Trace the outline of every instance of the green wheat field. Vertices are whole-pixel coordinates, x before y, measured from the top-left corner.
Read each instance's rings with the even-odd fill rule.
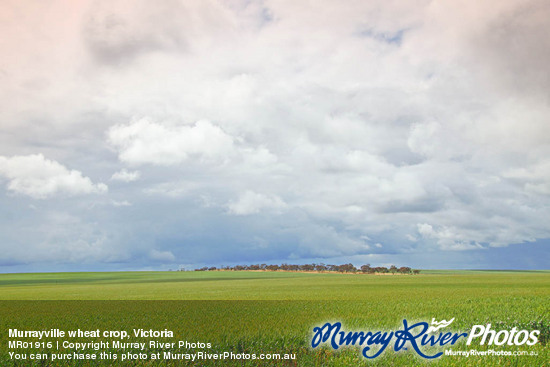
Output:
[[[548,342],[550,331],[550,271],[424,271],[418,275],[384,275],[233,271],[213,271],[209,272],[134,272],[76,273],[0,274],[0,366],[78,366],[117,365],[162,366],[183,365],[246,366],[250,365],[311,366],[550,366],[550,349]],[[174,338],[156,340],[168,341],[209,342],[212,346],[207,352],[262,353],[296,354],[296,360],[262,361],[243,360],[233,361],[140,360],[122,363],[110,360],[86,361],[17,360],[9,357],[9,352],[29,354],[29,349],[8,349],[8,330],[47,330],[53,328],[64,330],[125,330],[130,332],[134,329],[173,330]],[[313,328],[329,321],[341,321],[346,330],[394,330],[401,328],[404,317],[410,321],[455,320],[451,327],[453,331],[468,332],[473,325],[491,323],[493,330],[512,329],[540,330],[539,342],[533,346],[481,346],[477,342],[467,347],[464,340],[452,346],[452,350],[526,350],[537,355],[514,356],[443,356],[434,361],[424,360],[411,351],[394,352],[388,348],[383,355],[373,360],[365,360],[357,348],[347,347],[334,351],[328,347],[310,349]],[[162,353],[163,349],[148,347],[144,353]],[[48,348],[37,348],[33,352],[49,354]],[[79,342],[100,340],[92,338],[79,338]],[[150,339],[131,338],[131,342]],[[114,354],[128,351],[109,350]],[[91,349],[87,353],[100,353]]]

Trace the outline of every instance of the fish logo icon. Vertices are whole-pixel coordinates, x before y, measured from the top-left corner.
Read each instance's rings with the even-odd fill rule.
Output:
[[[442,320],[439,322],[436,321],[435,318],[432,318],[432,322],[430,323],[433,325],[428,327],[427,333],[434,332],[442,328],[444,328],[448,326],[453,322],[455,318],[451,318],[453,319],[449,320],[450,321]]]

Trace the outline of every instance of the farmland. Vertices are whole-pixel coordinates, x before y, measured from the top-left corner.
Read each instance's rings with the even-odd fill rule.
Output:
[[[309,350],[312,328],[328,321],[341,321],[348,329],[363,330],[395,329],[401,327],[403,319],[422,321],[454,319],[453,330],[469,331],[473,325],[491,323],[494,329],[542,329],[542,336],[548,339],[548,325],[550,318],[550,272],[431,271],[416,275],[377,276],[373,275],[276,272],[245,272],[216,271],[212,272],[142,272],[94,273],[0,274],[0,337],[0,365],[17,365],[7,356],[7,329],[42,330],[57,328],[64,330],[131,330],[135,328],[159,330],[173,330],[175,339],[213,343],[213,350],[255,353],[296,353],[296,360],[288,365],[395,365],[426,365],[425,361],[410,352],[387,352],[376,360],[364,361],[357,349],[347,348],[340,352],[328,348]],[[488,365],[546,365],[550,359],[549,346],[539,343],[532,347],[513,347],[517,350],[535,351],[537,356],[506,357],[496,356],[474,357],[458,357],[444,356],[434,363],[439,366]],[[467,346],[460,342],[452,349],[467,350]],[[89,365],[84,362],[70,361],[66,365]],[[196,365],[191,362],[177,361],[178,365]],[[476,350],[486,350],[487,346],[477,346]],[[151,361],[135,362],[151,366]],[[165,366],[176,362],[165,361]],[[157,352],[153,347],[148,353]]]

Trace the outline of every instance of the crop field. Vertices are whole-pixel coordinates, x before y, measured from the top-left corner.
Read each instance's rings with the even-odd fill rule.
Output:
[[[62,330],[129,330],[136,329],[173,330],[175,340],[212,343],[211,351],[243,353],[295,353],[297,360],[273,362],[235,361],[232,365],[349,366],[361,365],[386,366],[421,365],[440,366],[550,366],[550,349],[548,345],[550,313],[550,272],[440,271],[423,272],[419,275],[376,275],[275,272],[246,272],[214,271],[210,272],[157,272],[0,274],[0,366],[95,365],[99,363],[73,360],[53,363],[49,360],[12,360],[8,353],[8,329],[31,330],[46,330],[54,328]],[[405,317],[408,321],[455,320],[451,327],[455,331],[468,332],[473,325],[491,323],[494,329],[542,330],[536,346],[489,347],[496,350],[526,350],[537,355],[517,356],[443,356],[434,361],[426,361],[411,351],[394,352],[388,348],[383,355],[373,360],[365,360],[357,348],[348,347],[335,351],[327,347],[310,349],[312,329],[328,321],[339,321],[349,330],[397,330]],[[156,362],[147,360],[129,362],[128,365],[231,365],[228,361],[195,362],[178,360]],[[452,350],[467,350],[472,348],[459,341]],[[148,347],[147,354],[163,351]],[[488,350],[487,346],[476,345],[477,350]],[[111,365],[113,361],[103,361],[103,365]]]

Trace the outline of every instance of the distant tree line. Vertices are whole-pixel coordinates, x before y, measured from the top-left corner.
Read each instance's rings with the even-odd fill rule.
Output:
[[[264,264],[246,265],[224,266],[219,268],[215,267],[204,267],[194,270],[197,271],[215,271],[219,270],[230,271],[243,271],[247,270],[260,271],[293,271],[318,272],[358,273],[373,274],[377,273],[406,274],[419,274],[420,270],[415,269],[405,266],[397,268],[394,264],[389,267],[372,267],[368,263],[357,268],[351,263],[339,265],[323,264],[292,264],[270,265]]]

